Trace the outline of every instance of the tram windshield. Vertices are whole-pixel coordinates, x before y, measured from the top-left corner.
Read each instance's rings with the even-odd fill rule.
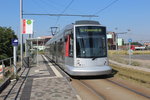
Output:
[[[106,29],[105,27],[95,26],[78,26],[80,27],[76,27],[76,53],[78,58],[93,58],[93,60],[96,58],[105,57],[107,56],[107,52],[106,39]]]

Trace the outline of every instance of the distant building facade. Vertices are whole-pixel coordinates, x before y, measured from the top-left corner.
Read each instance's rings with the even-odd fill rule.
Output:
[[[109,50],[115,50],[117,46],[118,50],[119,49],[123,46],[124,40],[122,38],[118,38],[115,32],[107,32],[107,34],[108,46]]]
[[[144,46],[146,46],[150,47],[150,42],[144,42]]]
[[[145,49],[150,50],[150,42],[144,42]]]
[[[115,32],[107,32],[107,37],[108,45],[108,49],[113,50],[117,49],[116,48],[116,36]]]
[[[47,47],[45,47],[46,42],[50,40],[52,37],[53,36],[40,36],[42,37],[38,37],[38,41],[36,38],[35,41],[33,41],[34,48],[37,48],[39,50],[43,50]]]

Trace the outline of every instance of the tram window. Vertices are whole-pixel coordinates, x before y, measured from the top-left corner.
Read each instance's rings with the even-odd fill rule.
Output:
[[[70,43],[69,48],[70,46],[69,51],[69,56],[72,57],[73,57],[73,34],[71,34],[70,37]]]
[[[76,30],[76,37],[77,35],[76,39],[77,41],[76,43],[77,57],[82,58],[88,58],[105,57],[107,56],[107,52],[106,37],[106,29],[104,27],[88,26],[84,26],[80,27],[77,27]]]

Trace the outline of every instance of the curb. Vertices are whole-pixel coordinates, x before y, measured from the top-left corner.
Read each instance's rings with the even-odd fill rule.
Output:
[[[137,66],[127,65],[120,63],[117,62],[112,60],[110,60],[108,61],[112,64],[120,65],[118,66],[126,68],[131,68],[137,70],[146,72],[150,73],[150,69],[148,68],[144,68],[141,66]]]

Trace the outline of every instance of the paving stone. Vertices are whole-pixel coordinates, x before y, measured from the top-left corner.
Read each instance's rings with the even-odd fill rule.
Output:
[[[16,82],[11,82],[11,83],[6,90],[5,89],[1,95],[0,93],[0,100],[3,100],[6,96],[9,91],[14,84],[15,84],[15,86],[13,87],[6,100],[14,100],[17,95],[17,99],[15,100],[77,100],[76,94],[74,90],[71,86],[71,85],[67,80],[66,78],[62,77],[56,77],[55,73],[52,70],[48,64],[43,60],[42,56],[38,56],[39,58],[38,57],[39,62],[38,65],[32,66],[29,71],[29,74],[28,72],[28,68],[22,73],[21,77],[18,81],[17,84],[14,83]],[[26,77],[27,73],[28,75],[26,79]],[[18,92],[18,96],[17,94]]]

